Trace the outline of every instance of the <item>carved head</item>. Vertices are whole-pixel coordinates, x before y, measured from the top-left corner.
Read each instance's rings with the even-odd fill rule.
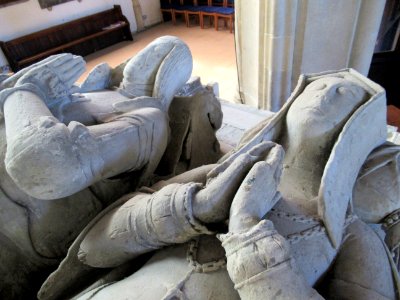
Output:
[[[341,77],[322,77],[308,84],[303,91],[295,100],[289,109],[286,117],[287,121],[288,130],[300,133],[302,137],[320,137],[326,134],[336,132],[344,126],[345,122],[358,106],[365,102],[370,95],[360,84],[353,80],[349,80]]]
[[[333,131],[336,135],[327,161],[324,168],[318,195],[318,214],[323,221],[333,245],[339,247],[342,239],[343,227],[348,206],[359,170],[370,152],[386,140],[386,99],[384,89],[353,69],[346,69],[316,74],[301,75],[297,86],[284,106],[274,117],[266,120],[258,125],[245,136],[239,146],[231,156],[236,156],[253,146],[265,140],[279,141],[283,134],[285,125],[296,134],[304,134],[308,137]]]

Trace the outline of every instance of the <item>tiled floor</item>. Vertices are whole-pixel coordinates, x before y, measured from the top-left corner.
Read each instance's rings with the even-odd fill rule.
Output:
[[[192,52],[194,63],[193,75],[199,76],[204,84],[214,81],[219,83],[220,97],[223,99],[234,102],[239,102],[238,98],[238,88],[234,41],[234,34],[229,33],[229,30],[220,29],[218,32],[213,28],[202,29],[198,26],[194,26],[187,28],[183,23],[179,23],[175,26],[168,22],[166,22],[134,35],[134,42],[123,42],[85,57],[87,64],[87,72],[83,76],[96,65],[102,62],[106,62],[112,67],[117,65],[134,55],[157,37],[165,35],[172,35],[177,36],[187,43]]]

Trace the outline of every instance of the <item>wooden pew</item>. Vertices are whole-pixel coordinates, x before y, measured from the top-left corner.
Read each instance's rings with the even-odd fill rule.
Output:
[[[51,55],[66,52],[84,56],[109,46],[125,40],[133,40],[128,20],[122,13],[120,5],[113,5],[115,6],[111,9],[56,26],[30,34],[5,42],[0,42],[1,47],[10,65],[11,69],[15,72],[27,66],[43,59]]]

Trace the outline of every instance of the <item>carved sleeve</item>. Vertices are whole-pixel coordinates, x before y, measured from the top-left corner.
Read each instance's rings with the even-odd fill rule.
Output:
[[[236,233],[231,233],[219,236],[226,251],[227,259],[227,268],[230,276],[241,298],[245,300],[268,299],[324,299],[314,290],[308,286],[298,269],[293,258],[291,258],[289,246],[285,239],[274,230],[271,221],[263,220],[246,232]]]
[[[79,255],[79,259],[90,266],[99,267],[112,267],[117,266],[143,253],[173,244],[183,243],[200,234],[212,234],[208,230],[193,217],[192,202],[195,194],[200,188],[200,184],[191,183],[187,184],[171,184],[152,194],[138,193],[122,206],[111,211],[100,220],[89,232],[81,244]]]
[[[356,299],[400,299],[399,290],[400,282],[397,269],[389,251],[380,237],[370,226],[357,219],[356,219],[346,227],[346,236],[330,269],[330,275],[324,286],[326,290],[327,298],[343,299],[347,298]]]

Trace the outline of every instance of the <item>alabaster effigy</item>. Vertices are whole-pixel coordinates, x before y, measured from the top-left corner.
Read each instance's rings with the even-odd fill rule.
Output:
[[[40,286],[48,275],[66,254],[71,243],[92,219],[106,207],[114,201],[159,177],[164,178],[175,174],[178,168],[182,170],[216,161],[221,156],[215,134],[222,121],[221,107],[215,96],[194,79],[188,83],[192,69],[192,58],[188,47],[176,37],[163,37],[156,40],[131,59],[115,68],[110,68],[106,63],[96,66],[81,85],[74,84],[85,69],[85,63],[81,57],[65,54],[50,57],[7,78],[0,83],[3,118],[1,122],[0,235],[0,299],[34,299]],[[179,114],[180,108],[172,104],[174,97],[184,86],[184,91],[181,97],[176,98],[185,108],[181,119],[168,117]],[[160,176],[155,176],[155,171],[160,161],[169,161],[168,172],[164,171]]]
[[[173,37],[163,37],[153,42],[135,57],[114,69],[103,63],[96,67],[79,87],[74,83],[85,68],[81,58],[66,54],[50,58],[3,81],[0,97],[3,108],[2,187],[4,202],[0,212],[1,231],[2,295],[16,298],[34,294],[42,282],[38,299],[277,299],[397,299],[399,290],[398,271],[394,259],[399,249],[398,221],[399,199],[399,147],[386,143],[385,94],[383,89],[354,70],[344,70],[301,76],[294,92],[280,111],[246,133],[238,147],[218,160],[221,155],[214,131],[221,126],[221,108],[214,95],[202,87],[198,80],[189,80],[192,63],[190,52],[183,42]]]
[[[362,189],[361,177],[357,180],[360,169],[376,155],[368,156],[377,146],[400,150],[392,145],[384,145],[386,134],[385,111],[385,97],[383,89],[351,69],[314,75],[302,76],[296,89],[286,105],[274,116],[247,133],[239,147],[228,154],[216,165],[196,169],[131,195],[105,210],[86,228],[72,246],[67,257],[43,285],[39,296],[45,300],[67,296],[74,287],[81,284],[79,291],[74,293],[79,299],[175,299],[308,299],[312,298],[393,299],[397,298],[398,274],[390,252],[382,238],[355,213],[364,205],[352,201],[353,188]],[[375,224],[387,218],[389,196],[397,186],[387,185],[374,208]],[[93,281],[94,270],[102,270],[103,274]],[[390,207],[391,214],[399,208],[398,202]],[[380,174],[385,177],[386,168],[382,164]],[[142,255],[152,251],[151,258]],[[365,123],[370,125],[366,136]]]

